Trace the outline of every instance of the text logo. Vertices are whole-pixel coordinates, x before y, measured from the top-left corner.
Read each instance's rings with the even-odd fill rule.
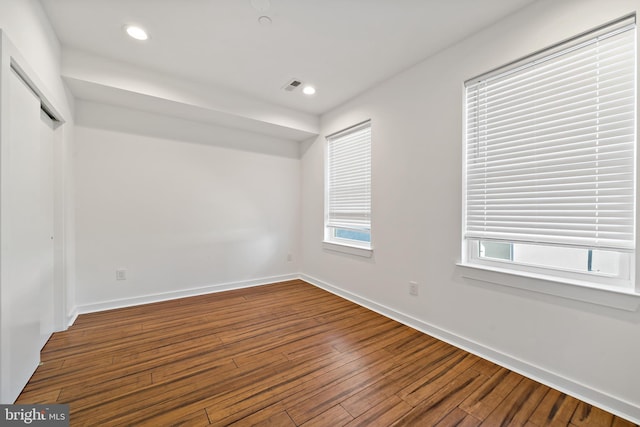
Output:
[[[47,426],[58,427],[69,426],[69,406],[62,404],[53,404],[51,405],[0,405],[0,427],[9,426],[39,426],[43,427]]]

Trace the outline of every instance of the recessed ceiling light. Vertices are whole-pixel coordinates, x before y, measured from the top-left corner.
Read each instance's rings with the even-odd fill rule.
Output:
[[[303,93],[306,95],[312,95],[316,93],[316,89],[312,86],[305,86],[303,89]]]
[[[127,34],[131,37],[137,40],[143,41],[148,39],[149,37],[146,31],[140,27],[135,25],[125,25],[124,28]]]

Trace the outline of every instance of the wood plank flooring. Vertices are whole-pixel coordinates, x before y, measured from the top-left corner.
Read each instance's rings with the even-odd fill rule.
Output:
[[[634,424],[540,384],[301,281],[290,281],[276,284],[97,313],[81,315],[68,331],[54,334],[42,351],[42,363],[21,394],[17,403],[69,403],[71,412],[71,425],[200,426],[392,426],[630,426]]]

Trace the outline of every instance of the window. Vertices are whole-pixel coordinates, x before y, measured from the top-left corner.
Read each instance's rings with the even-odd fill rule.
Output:
[[[325,230],[325,241],[340,245],[367,249],[371,249],[371,128],[370,121],[363,123],[334,134],[327,137],[327,182]]]
[[[505,67],[466,82],[464,193],[464,259],[466,263],[575,279],[590,284],[632,288],[635,244],[636,86],[635,57],[635,16],[610,24]]]

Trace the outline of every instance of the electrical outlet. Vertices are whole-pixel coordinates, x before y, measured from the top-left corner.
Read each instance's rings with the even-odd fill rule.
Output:
[[[293,261],[293,257],[291,253],[290,252],[287,256],[287,260],[288,262],[292,262]]]
[[[409,294],[413,296],[418,296],[418,283],[413,281],[410,281],[409,284]]]
[[[116,280],[126,280],[126,270],[122,269],[117,269],[116,272]]]

